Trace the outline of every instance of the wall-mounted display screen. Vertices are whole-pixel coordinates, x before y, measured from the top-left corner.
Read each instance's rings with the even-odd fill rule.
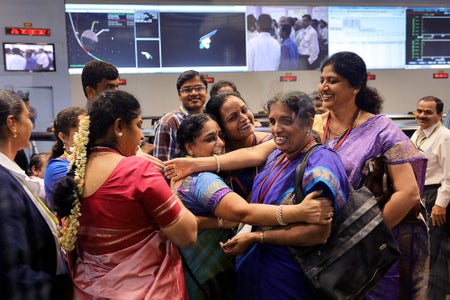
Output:
[[[446,68],[450,67],[450,8],[407,8],[406,22],[407,26],[406,47],[406,68]]]
[[[335,53],[341,51],[350,51],[358,53],[364,60],[371,69],[400,69],[404,68],[405,56],[405,8],[401,7],[372,7],[368,6],[360,7],[341,6],[341,7],[334,6],[329,8],[328,12],[329,16],[329,53]]]
[[[74,73],[81,72],[81,68],[89,61],[94,59],[107,61],[116,65],[122,73],[139,73],[180,72],[190,68],[194,68],[200,71],[246,71],[246,45],[245,8],[238,6],[190,6],[112,5],[84,5],[66,4],[66,10],[69,62],[69,72]]]
[[[52,72],[56,71],[55,62],[55,50],[54,44],[46,43],[20,43],[13,42],[9,43],[3,43],[3,51],[5,71],[30,72]]]
[[[340,51],[354,51],[365,60],[368,69],[443,68],[450,68],[450,8],[424,8],[389,6],[297,6],[171,5],[108,5],[66,4],[69,68],[70,74],[79,74],[86,63],[92,59],[109,61],[119,68],[120,73],[179,73],[188,69],[195,69],[201,72],[307,70],[318,69],[327,56]],[[272,40],[267,44],[257,43],[258,31],[264,31],[265,37],[271,37],[278,43],[279,53]],[[262,30],[257,19],[263,15],[269,16],[270,30]],[[290,34],[280,33],[285,24],[290,24]]]

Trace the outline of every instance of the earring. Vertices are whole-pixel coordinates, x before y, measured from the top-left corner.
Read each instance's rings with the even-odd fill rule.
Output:
[[[15,130],[13,130],[13,137],[16,138],[17,138],[17,131]]]
[[[118,134],[119,137],[122,137],[123,135],[122,131],[121,133],[120,131]]]
[[[357,94],[357,91],[358,90],[354,89],[353,94]]]

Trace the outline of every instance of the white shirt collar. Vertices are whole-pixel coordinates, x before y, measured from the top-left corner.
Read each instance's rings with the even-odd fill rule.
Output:
[[[20,179],[22,183],[26,185],[34,195],[39,195],[40,187],[39,183],[33,180],[26,174],[24,170],[19,167],[16,163],[7,157],[7,156],[0,152],[0,164],[4,167],[8,169],[13,175]]]
[[[439,127],[440,122],[437,122],[437,123],[428,127],[424,129],[421,129],[421,130],[423,133],[425,137],[429,137],[435,129],[438,125]]]

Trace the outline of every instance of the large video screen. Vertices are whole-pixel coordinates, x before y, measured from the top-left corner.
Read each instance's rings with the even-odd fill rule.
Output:
[[[329,8],[328,12],[329,16],[329,53],[331,54],[342,51],[351,51],[360,55],[364,60],[370,69],[400,69],[404,68],[405,54],[405,8],[401,7],[372,7],[368,6],[360,7],[341,6],[341,7],[334,6]]]
[[[406,68],[450,68],[450,8],[410,8],[405,11],[407,11],[407,16],[406,21],[407,25],[406,54]]]
[[[94,59],[108,61],[117,66],[122,73],[139,73],[180,72],[194,67],[198,71],[246,71],[246,40],[245,7],[237,6],[163,6],[141,5],[86,5],[66,4],[66,11],[68,42],[69,73],[78,73],[87,62]]]
[[[368,69],[443,68],[450,68],[450,8],[423,8],[391,6],[266,6],[222,5],[110,5],[66,4],[66,11],[69,63],[69,73],[78,75],[89,60],[103,60],[115,64],[121,73],[180,73],[188,69],[194,69],[201,72],[318,70],[326,57],[340,51],[354,51],[365,60]],[[271,28],[263,34],[271,39],[269,44],[259,44],[257,37],[261,37],[258,19],[263,14],[271,16]],[[289,37],[281,34],[282,24],[292,25]],[[274,40],[278,43],[280,54],[275,53]],[[304,21],[305,17],[312,18],[307,25]],[[259,55],[259,60],[254,58]]]

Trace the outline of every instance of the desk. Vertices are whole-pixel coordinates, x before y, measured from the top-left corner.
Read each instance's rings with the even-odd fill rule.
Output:
[[[154,136],[155,130],[153,129],[145,129],[144,128],[143,133],[146,139],[146,142],[153,144],[154,140]]]
[[[142,119],[145,120],[150,120],[150,125],[153,130],[155,127],[155,125],[159,120],[162,116],[142,116]]]
[[[32,131],[31,135],[30,140],[35,141],[55,141],[55,137],[54,132],[48,132],[46,131],[42,132],[36,131]]]

